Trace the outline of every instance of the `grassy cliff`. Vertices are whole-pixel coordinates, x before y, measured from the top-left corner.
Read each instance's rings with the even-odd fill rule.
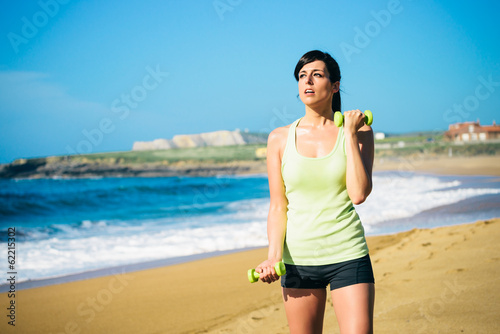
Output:
[[[180,148],[164,150],[111,152],[72,156],[71,159],[75,161],[96,162],[109,162],[129,164],[156,163],[173,163],[181,161],[190,162],[203,162],[218,163],[234,161],[241,161],[256,160],[260,159],[256,155],[256,150],[266,146],[265,144],[247,144],[249,145],[220,146],[185,148]]]

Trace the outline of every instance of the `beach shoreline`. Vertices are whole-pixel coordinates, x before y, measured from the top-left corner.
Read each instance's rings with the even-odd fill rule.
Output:
[[[126,274],[134,272],[191,262],[195,261],[224,255],[229,254],[253,250],[263,247],[249,247],[220,251],[208,252],[176,257],[172,257],[155,260],[115,266],[107,267],[59,276],[36,279],[25,280],[16,282],[16,290],[18,291],[55,285],[68,283],[121,274]],[[4,293],[9,291],[9,284],[0,284],[0,293]]]
[[[423,228],[439,227],[466,223],[474,219],[481,220],[496,218],[500,212],[494,209],[500,199],[499,195],[486,197],[482,196],[462,200],[458,202],[445,202],[441,205],[434,206],[430,209],[426,210],[424,205],[420,212],[411,214],[407,217],[393,218],[389,215],[380,223],[373,223],[372,210],[376,210],[373,204],[378,201],[367,203],[357,209],[363,218],[366,236],[383,236],[406,231],[414,227]],[[259,243],[245,244],[249,247],[235,244],[231,250],[221,244],[220,247],[207,248],[190,253],[186,252],[182,255],[176,255],[169,253],[163,253],[164,258],[144,256],[133,261],[125,261],[126,257],[121,252],[121,262],[110,261],[106,262],[101,261],[88,266],[86,270],[81,267],[67,268],[63,270],[49,271],[53,274],[49,276],[45,273],[29,272],[17,282],[17,289],[25,289],[69,282],[73,281],[112,275],[118,272],[129,272],[160,267],[220,255],[227,253],[243,251],[264,245],[264,234]],[[416,178],[420,180],[423,175],[425,180],[433,180],[440,177],[438,174],[421,172],[410,173],[406,171],[402,173],[391,171],[385,172],[379,170],[378,178],[392,181],[394,177],[405,178]],[[83,225],[74,226],[76,233],[87,233],[94,225],[98,228],[105,228],[107,223],[100,221],[86,221]],[[500,182],[494,177],[480,177],[469,186],[471,190],[476,186],[483,187],[484,182]],[[0,281],[0,293],[8,290],[8,284]],[[265,231],[265,216],[261,215],[258,220],[263,223],[259,230]],[[75,260],[81,259],[81,253],[71,253]],[[104,246],[97,254],[109,254]],[[460,180],[464,177],[456,176],[451,176],[451,180]],[[266,174],[258,174],[264,183]],[[480,212],[474,213],[478,205],[482,208]],[[183,244],[177,244],[176,247],[182,250]],[[472,212],[467,215],[463,215],[464,210]],[[225,235],[230,239],[234,234]],[[34,269],[34,264],[32,260],[30,264]],[[382,186],[387,183],[380,181]],[[109,245],[110,250],[115,246]],[[371,197],[379,195],[374,193]],[[157,241],[160,246],[162,241]],[[433,196],[440,196],[438,193]],[[445,199],[450,195],[446,194]],[[58,251],[56,247],[53,251]],[[247,179],[246,175],[243,179]]]
[[[13,333],[20,330],[24,333],[61,333],[71,329],[75,333],[241,333],[265,332],[270,333],[287,333],[287,327],[278,284],[249,284],[245,272],[266,257],[267,248],[257,248],[176,264],[131,272],[117,272],[112,275],[17,291],[16,300],[20,316],[14,329],[5,322],[0,324],[1,333]],[[490,332],[497,324],[496,316],[500,308],[497,302],[500,294],[494,287],[500,276],[500,246],[496,241],[500,233],[500,218],[492,220],[427,229],[416,229],[394,234],[367,237],[376,280],[375,330],[382,333],[417,332],[423,327],[433,331],[456,332]],[[324,329],[335,334],[337,326],[331,304],[328,303]],[[2,292],[0,301],[2,306],[8,302],[8,294]]]

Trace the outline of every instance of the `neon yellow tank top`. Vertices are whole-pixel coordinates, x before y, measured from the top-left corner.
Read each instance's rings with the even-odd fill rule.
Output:
[[[343,126],[339,128],[338,138],[332,151],[324,157],[312,158],[301,156],[296,149],[296,140],[295,129],[301,119],[297,119],[290,127],[281,167],[286,196],[288,200],[286,234],[284,248],[283,261],[288,264],[303,265],[322,265],[336,263],[359,258],[368,254],[368,250],[361,221],[348,195],[346,185],[346,167],[345,140]]]

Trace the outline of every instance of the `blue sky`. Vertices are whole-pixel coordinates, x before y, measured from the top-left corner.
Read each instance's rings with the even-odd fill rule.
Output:
[[[1,1],[0,21],[0,164],[27,157],[130,150],[134,141],[144,141],[184,134],[236,129],[268,132],[275,127],[290,123],[304,114],[304,106],[297,97],[297,86],[293,73],[296,62],[307,50],[318,49],[331,53],[340,64],[343,109],[371,109],[374,114],[374,130],[393,133],[446,129],[450,123],[480,120],[483,125],[500,121],[500,55],[498,14],[500,3],[492,1],[465,2],[420,0],[360,1],[268,1],[232,0],[166,1],[94,1],[43,0],[27,2]]]

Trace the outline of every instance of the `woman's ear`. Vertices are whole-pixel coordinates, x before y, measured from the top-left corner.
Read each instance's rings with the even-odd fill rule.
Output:
[[[339,90],[340,86],[340,82],[338,81],[336,81],[336,82],[332,84],[332,93],[337,93]]]

